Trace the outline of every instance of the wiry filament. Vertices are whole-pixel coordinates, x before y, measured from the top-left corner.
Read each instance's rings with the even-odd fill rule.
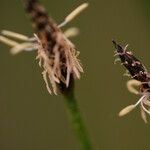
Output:
[[[51,89],[50,89],[48,81],[49,81],[47,78],[47,72],[44,70],[42,73],[44,81],[45,81],[46,87],[49,93],[52,94]]]
[[[135,107],[141,103],[144,99],[146,96],[147,95],[143,95],[134,105]]]
[[[146,97],[142,99],[144,100],[141,101],[141,106],[144,111],[148,114],[150,115],[149,107],[150,109],[149,103],[147,106],[147,102],[149,102],[149,97],[150,95],[146,95],[148,96],[144,96]],[[147,108],[145,106],[146,104]]]
[[[145,112],[142,108],[143,107],[140,107],[141,109],[141,117],[146,124],[147,122],[147,117]]]

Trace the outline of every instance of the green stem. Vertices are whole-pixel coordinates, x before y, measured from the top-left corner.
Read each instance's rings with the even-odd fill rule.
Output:
[[[85,126],[82,119],[78,106],[77,101],[74,94],[73,90],[67,94],[63,95],[65,96],[65,100],[67,109],[71,123],[74,129],[76,135],[80,143],[81,147],[82,150],[92,150],[92,148],[91,144],[90,139]]]

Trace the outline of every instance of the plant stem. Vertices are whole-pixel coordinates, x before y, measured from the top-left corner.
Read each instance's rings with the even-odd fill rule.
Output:
[[[64,95],[65,96],[65,100],[68,113],[69,114],[69,118],[74,129],[74,130],[79,142],[80,142],[81,148],[83,150],[92,150],[91,142],[89,136],[87,132],[87,130],[82,119],[78,106],[77,101],[74,94],[74,90],[71,90],[69,93]]]

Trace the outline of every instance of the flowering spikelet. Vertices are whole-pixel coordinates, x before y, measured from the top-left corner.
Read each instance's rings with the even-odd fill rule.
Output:
[[[44,68],[43,75],[48,91],[51,93],[51,90],[49,86],[49,81],[50,81],[54,93],[57,94],[57,86],[63,84],[67,87],[69,86],[70,82],[70,77],[72,76],[79,79],[80,77],[80,72],[84,72],[79,61],[77,57],[78,53],[75,49],[74,45],[68,40],[54,21],[50,18],[49,17],[43,6],[36,0],[25,0],[25,5],[24,3],[27,12],[28,12],[33,23],[33,27],[36,29],[37,35],[36,37],[38,42],[38,54],[37,59],[39,59],[39,65]]]
[[[141,95],[141,98],[134,104],[128,106],[123,109],[119,112],[119,116],[123,116],[127,114],[131,111],[138,105],[140,104],[141,110],[141,116],[144,121],[147,122],[146,116],[145,112],[146,113],[150,115],[150,75],[147,70],[141,62],[134,56],[133,56],[132,52],[127,51],[127,47],[128,45],[124,47],[121,46],[114,41],[112,41],[116,49],[115,55],[119,56],[120,59],[122,64],[127,70],[132,79],[127,82],[127,87],[129,91],[135,94]]]
[[[49,17],[44,7],[40,4],[38,0],[23,0],[25,9],[29,16],[32,22],[34,28],[36,32],[32,38],[28,38],[28,37],[20,34],[9,31],[3,30],[2,32],[3,36],[0,36],[0,41],[12,47],[11,50],[11,54],[16,54],[22,51],[30,51],[37,48],[38,52],[37,58],[39,61],[39,65],[45,70],[41,73],[43,74],[43,78],[46,84],[47,89],[50,94],[54,93],[55,95],[59,91],[63,92],[70,89],[70,86],[72,86],[72,83],[75,78],[80,78],[80,74],[83,70],[79,59],[78,58],[79,52],[75,48],[74,44],[67,38],[70,36],[74,36],[79,33],[77,28],[68,29],[64,34],[60,28],[69,22],[83,10],[89,5],[86,3],[82,4],[69,15],[65,18],[64,22],[59,25],[57,25],[53,19]],[[25,41],[24,43],[19,43],[15,41],[11,40],[5,37],[9,37]]]

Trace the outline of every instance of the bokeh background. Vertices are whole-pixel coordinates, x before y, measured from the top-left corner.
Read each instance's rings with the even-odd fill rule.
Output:
[[[77,48],[81,53],[80,57],[84,67],[84,73],[80,81],[76,81],[76,93],[80,108],[93,142],[95,150],[149,150],[150,146],[150,124],[144,124],[140,117],[140,109],[138,108],[127,116],[120,118],[116,114],[124,107],[135,102],[139,97],[131,94],[127,91],[126,86],[127,77],[122,77],[125,70],[121,65],[114,65],[114,49],[110,40],[115,39],[123,45],[130,44],[129,48],[145,65],[150,70],[150,2],[147,0],[126,0],[122,1],[118,0],[113,1],[105,0],[86,0],[90,3],[90,7],[64,28],[75,26],[80,28],[80,35],[72,40],[76,45]],[[35,59],[37,52],[22,53],[12,57],[9,52],[9,48],[3,44],[0,44],[0,121],[0,150],[79,150],[79,146],[74,135],[69,122],[64,103],[63,96],[53,96],[49,95],[46,89],[41,75],[42,69],[39,68],[38,63]],[[32,36],[33,32],[30,22],[23,9],[21,0],[0,0],[0,30],[5,29],[14,31]],[[82,0],[41,0],[47,9],[50,15],[60,24],[64,17],[80,4],[86,1]]]

